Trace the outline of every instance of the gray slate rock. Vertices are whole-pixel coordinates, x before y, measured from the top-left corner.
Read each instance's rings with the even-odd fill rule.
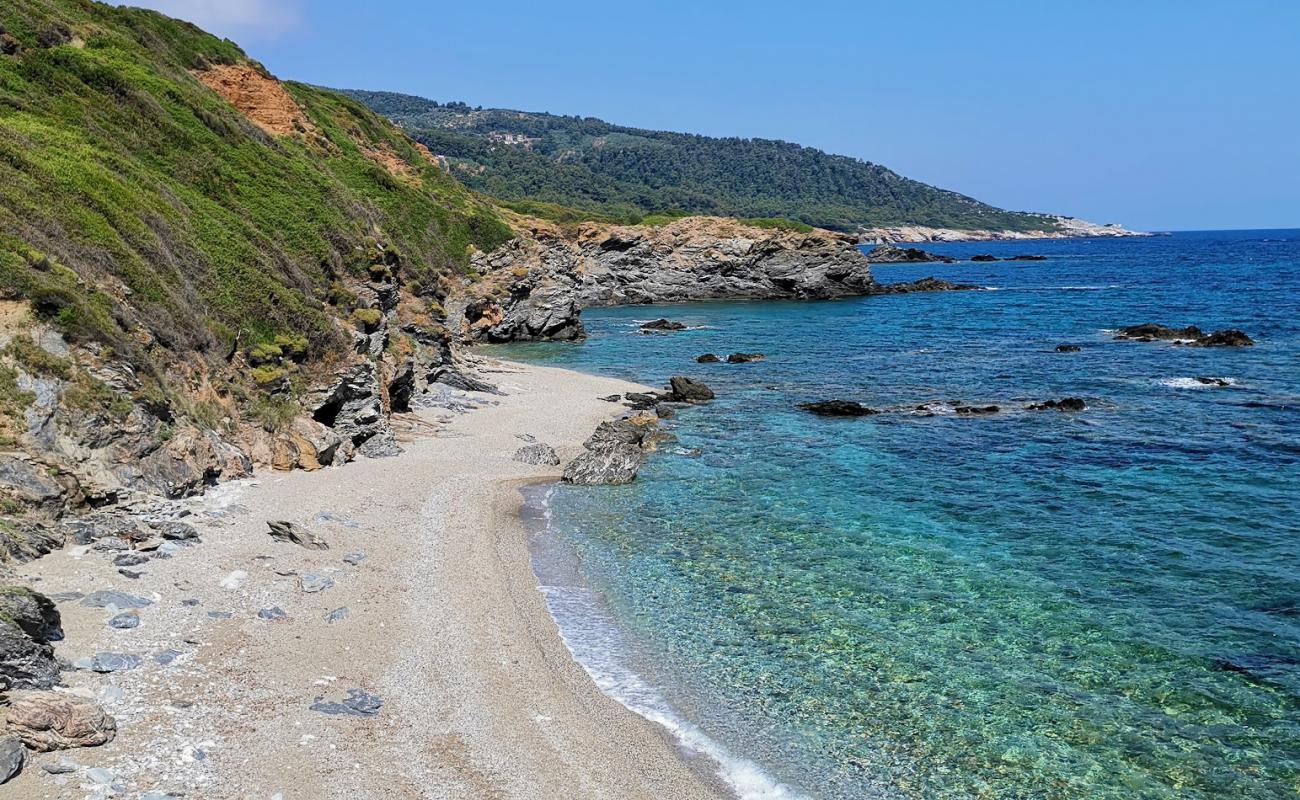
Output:
[[[101,652],[90,658],[78,659],[73,665],[80,669],[86,669],[101,673],[108,673],[135,669],[140,665],[141,661],[140,657],[132,654]]]
[[[334,624],[342,621],[348,618],[350,614],[350,609],[347,607],[341,607],[330,612],[325,618],[325,622],[328,624]]]
[[[133,611],[128,611],[117,615],[110,619],[108,623],[109,626],[116,629],[132,629],[137,627],[140,623],[140,619],[137,613]]]
[[[186,541],[199,539],[198,532],[193,526],[183,522],[175,521],[167,521],[154,526],[162,538],[170,540],[184,540]]]
[[[346,563],[354,566],[358,565],[367,558],[366,554],[362,552],[355,552],[344,555],[342,560]]]
[[[561,462],[559,457],[551,446],[543,443],[536,443],[527,445],[518,449],[513,456],[513,460],[532,465],[557,465]]]
[[[274,606],[266,608],[260,609],[257,614],[259,619],[270,621],[278,621],[287,619],[287,615],[284,610],[277,606]]]
[[[148,607],[154,603],[150,599],[115,590],[101,590],[92,593],[81,599],[80,604],[89,607],[106,608],[112,606],[122,609]]]
[[[317,697],[311,706],[311,710],[330,715],[374,716],[381,709],[383,702],[380,697],[361,689],[352,689],[347,691],[347,696],[340,701],[328,701],[323,697]]]
[[[113,560],[113,565],[120,567],[129,567],[142,565],[149,560],[149,556],[144,553],[133,551],[116,556]]]
[[[59,641],[63,638],[60,615],[53,601],[44,595],[25,587],[11,586],[0,588],[0,617],[4,617],[14,622],[24,633],[39,642]]]
[[[643,451],[636,445],[620,443],[613,443],[601,446],[597,449],[589,449],[569,463],[564,470],[562,478],[563,482],[576,485],[613,485],[630,483],[635,478],[643,459]]]
[[[310,550],[329,550],[329,545],[324,540],[304,528],[288,521],[272,521],[267,523],[272,537],[278,541],[295,544]]]
[[[437,383],[465,391],[493,394],[499,395],[503,394],[496,385],[484,380],[469,375],[450,366],[439,366],[428,375],[428,384]]]
[[[25,751],[20,738],[14,734],[0,735],[0,785],[5,783],[20,773],[26,761]]]
[[[167,666],[174,662],[182,654],[181,651],[170,649],[164,649],[154,654],[153,659],[156,663],[162,666]]]
[[[333,587],[335,583],[333,579],[327,576],[315,573],[302,573],[298,576],[301,589],[307,593],[316,593]]]

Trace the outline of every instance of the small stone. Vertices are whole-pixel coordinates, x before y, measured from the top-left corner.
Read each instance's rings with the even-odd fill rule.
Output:
[[[272,621],[278,621],[287,619],[287,615],[284,610],[277,606],[260,609],[257,613],[257,617],[263,620]]]
[[[113,559],[113,566],[126,567],[137,566],[143,564],[149,560],[149,556],[143,553],[134,551],[121,554]]]
[[[240,588],[248,577],[248,573],[243,570],[234,570],[221,580],[219,584],[223,589],[234,590]]]
[[[107,673],[135,669],[141,662],[140,657],[130,654],[101,652],[89,659],[80,659],[74,664],[79,667],[101,673]]]
[[[335,584],[334,580],[330,577],[314,573],[303,573],[299,575],[299,581],[302,591],[309,593],[314,593],[326,590],[334,586]]]
[[[185,607],[196,607],[201,605],[201,601],[196,598],[187,598],[180,601],[180,604]]]
[[[206,616],[211,619],[220,620],[225,620],[233,618],[233,612],[225,611],[209,611]]]
[[[110,619],[108,623],[109,626],[116,629],[130,629],[138,627],[140,623],[140,619],[137,613],[133,611],[128,611],[117,615]]]
[[[123,568],[118,569],[118,574],[129,579],[135,580],[140,578],[143,574],[142,572]]]
[[[325,618],[325,622],[328,624],[334,624],[344,620],[350,615],[350,611],[348,607],[341,607],[330,612]]]
[[[68,774],[77,771],[81,766],[65,757],[61,759],[56,763],[42,765],[42,770],[49,774],[56,775]]]
[[[49,598],[57,603],[67,602],[79,600],[85,597],[83,593],[75,591],[68,591],[64,592],[59,592],[47,595]]]
[[[153,659],[156,663],[162,666],[167,666],[174,662],[178,657],[182,655],[181,651],[170,649],[164,649],[154,654]]]
[[[345,555],[342,560],[346,563],[354,566],[358,565],[368,557],[364,552],[353,552]]]
[[[318,697],[309,708],[323,714],[335,715],[373,716],[381,709],[383,702],[378,696],[361,689],[352,689],[347,692],[346,697],[340,701],[328,701],[323,697]]]
[[[270,536],[278,541],[296,544],[310,550],[326,550],[330,547],[325,541],[309,531],[289,521],[273,521],[268,523]]]

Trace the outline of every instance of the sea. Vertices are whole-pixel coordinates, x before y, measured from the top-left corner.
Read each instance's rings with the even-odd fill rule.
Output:
[[[1174,800],[1300,798],[1300,230],[1185,232],[1147,238],[936,244],[926,248],[958,262],[874,266],[882,283],[936,276],[983,290],[807,302],[730,302],[593,309],[582,313],[591,338],[581,344],[530,344],[498,349],[502,356],[660,385],[671,375],[688,375],[713,387],[718,399],[665,422],[677,440],[651,455],[634,484],[617,487],[544,486],[529,493],[527,514],[540,587],[572,652],[606,693],[672,731],[684,754],[742,798],[1145,798]],[[1243,348],[1195,348],[1164,342],[1115,341],[1116,328],[1147,322],[1245,330],[1257,344]],[[796,405],[831,398],[856,400],[883,413],[849,420],[817,417]],[[1025,406],[1066,396],[1085,399],[1083,412],[1029,411]],[[638,325],[662,316],[688,324],[685,331],[645,335]],[[700,364],[695,357],[761,351],[761,362]],[[970,262],[981,255],[1044,254],[1044,261]],[[999,406],[998,414],[950,413],[955,404]]]

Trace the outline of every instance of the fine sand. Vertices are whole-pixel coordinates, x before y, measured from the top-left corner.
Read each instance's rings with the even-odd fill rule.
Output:
[[[537,589],[519,513],[521,485],[558,476],[559,467],[533,467],[510,458],[528,434],[570,459],[597,424],[622,409],[597,397],[644,387],[560,370],[493,362],[503,396],[476,395],[483,408],[462,414],[428,411],[403,418],[405,454],[315,472],[269,473],[190,502],[203,544],[145,564],[139,580],[121,577],[103,553],[65,550],[22,568],[45,593],[118,589],[151,599],[134,630],[108,628],[109,611],[60,602],[67,637],[56,650],[70,661],[102,651],[139,655],[140,667],[104,676],[80,670],[63,673],[70,687],[98,695],[120,726],[116,741],[103,747],[34,755],[21,777],[0,788],[0,798],[78,798],[108,795],[95,779],[114,781],[121,797],[140,797],[150,790],[187,798],[280,798],[284,800],[440,798],[716,798],[724,794],[685,763],[665,732],[602,694],[568,653]],[[310,709],[315,700],[339,701],[356,688],[383,699],[374,716],[329,715]],[[294,520],[326,539],[331,549],[316,552],[269,537],[267,520]],[[302,572],[334,580],[322,591],[303,591]],[[41,767],[73,760],[83,769],[54,777]],[[258,610],[277,605],[288,617],[277,622],[258,619]],[[157,663],[155,655],[169,649],[180,653],[168,666]],[[356,566],[343,561],[352,553],[366,554]]]

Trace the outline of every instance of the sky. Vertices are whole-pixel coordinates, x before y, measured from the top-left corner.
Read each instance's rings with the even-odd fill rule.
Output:
[[[236,41],[277,76],[335,87],[389,90],[478,105],[598,117],[617,124],[704,134],[782,139],[883,164],[900,173],[1013,210],[1045,211],[1148,230],[1300,227],[1300,3],[1293,0],[1036,0],[807,0],[791,2],[520,0],[429,2],[413,0],[130,0],[188,20]]]

